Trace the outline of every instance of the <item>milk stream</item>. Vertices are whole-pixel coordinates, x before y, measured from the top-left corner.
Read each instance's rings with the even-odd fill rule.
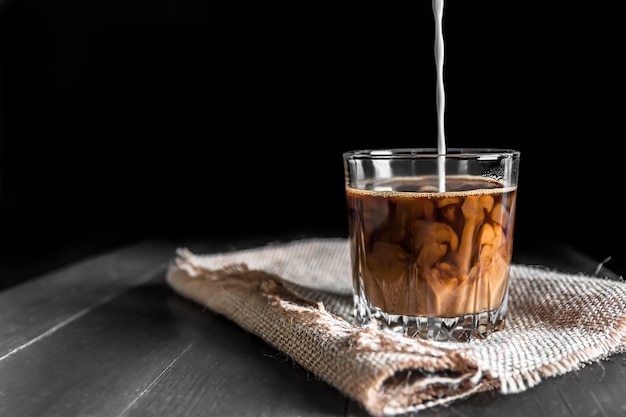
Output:
[[[434,52],[436,68],[436,95],[437,117],[438,135],[437,139],[438,157],[438,188],[441,192],[445,191],[445,156],[446,150],[445,127],[444,119],[445,107],[444,70],[444,55],[443,24],[443,18],[444,0],[433,0],[432,4],[435,23],[435,45]]]

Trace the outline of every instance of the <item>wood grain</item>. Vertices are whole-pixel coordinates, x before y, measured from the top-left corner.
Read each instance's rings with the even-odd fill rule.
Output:
[[[164,278],[166,266],[174,256],[176,245],[165,241],[151,240],[85,260],[0,293],[0,417],[91,416],[95,417],[124,416],[368,416],[359,406],[260,339],[220,316],[175,294],[166,284]],[[503,395],[493,392],[482,393],[451,405],[419,412],[419,416],[548,416],[552,417],[625,416],[626,410],[626,355],[620,354],[570,373],[544,381],[536,387],[519,394]],[[557,266],[562,269],[596,270],[595,261],[571,248],[556,245],[550,249],[518,256],[519,261]],[[209,244],[195,251],[208,251],[224,245]],[[609,270],[603,269],[603,273],[617,279]],[[241,248],[251,245],[239,241]]]

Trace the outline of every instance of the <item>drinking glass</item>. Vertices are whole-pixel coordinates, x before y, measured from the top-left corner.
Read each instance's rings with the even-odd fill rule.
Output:
[[[401,149],[377,149],[348,151],[343,154],[354,296],[354,315],[358,325],[367,326],[373,322],[381,328],[388,328],[406,335],[441,341],[465,341],[486,337],[493,332],[504,329],[507,313],[509,275],[512,253],[520,152],[512,149],[452,148],[443,153],[431,148]]]

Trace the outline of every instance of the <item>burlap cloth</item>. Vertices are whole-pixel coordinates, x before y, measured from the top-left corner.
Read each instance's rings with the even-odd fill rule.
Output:
[[[509,311],[506,329],[485,339],[462,343],[424,341],[373,328],[360,328],[351,324],[352,304],[348,241],[341,238],[299,240],[228,253],[197,255],[184,248],[179,249],[167,272],[167,282],[178,293],[234,321],[244,329],[259,336],[317,376],[359,403],[374,417],[416,411],[451,402],[483,390],[496,389],[504,394],[520,392],[539,383],[545,378],[567,372],[626,350],[626,283],[589,276],[567,274],[538,266],[512,265]]]

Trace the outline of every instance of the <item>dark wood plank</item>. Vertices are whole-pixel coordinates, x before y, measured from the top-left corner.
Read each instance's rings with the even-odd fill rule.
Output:
[[[32,343],[0,362],[0,391],[4,394],[0,400],[0,416],[62,416],[87,415],[100,416],[121,415],[138,394],[150,386],[195,339],[192,333],[181,331],[178,321],[171,316],[164,307],[165,300],[171,295],[165,286],[142,285],[92,309],[86,314],[70,322],[36,343]]]
[[[610,259],[594,259],[562,241],[547,241],[538,240],[535,244],[531,245],[527,243],[523,246],[514,249],[513,261],[519,264],[534,265],[539,265],[558,270],[571,273],[602,277],[618,280],[625,279],[610,269]]]
[[[132,248],[90,261],[11,290],[1,295],[6,311],[12,313],[2,318],[5,324],[17,321],[9,340],[15,344],[37,332],[38,336],[19,345],[0,359],[0,415],[4,417],[30,416],[193,415],[333,415],[341,415],[346,405],[346,398],[257,337],[244,331],[233,323],[175,294],[164,281],[164,262],[175,249],[164,246],[151,244]],[[33,315],[41,322],[34,323],[35,331],[27,325],[28,320],[16,320],[16,311],[38,310],[33,305],[50,312]],[[35,301],[41,301],[39,295],[46,282],[51,282],[51,296],[58,299],[53,303],[35,303],[26,294],[33,294]],[[91,286],[75,288],[81,279],[88,275]],[[75,297],[83,291],[86,297]],[[63,303],[71,304],[61,309]]]
[[[237,416],[287,416],[291,415],[314,416],[341,416],[348,400],[335,389],[321,381],[259,338],[243,330],[233,323],[221,317],[207,321],[212,315],[201,307],[181,298],[172,297],[170,307],[175,315],[185,324],[185,328],[195,334],[194,342],[187,350],[149,390],[135,402],[129,411],[128,416],[176,416],[180,415]]]
[[[164,281],[165,268],[180,244],[162,241],[148,241],[80,262],[0,293],[0,417],[57,416],[224,416],[368,416],[359,406],[260,339],[220,316],[175,294]],[[548,416],[553,417],[626,416],[626,355],[616,355],[578,371],[551,378],[520,394],[501,395],[496,392],[481,393],[448,406],[421,411],[419,416]],[[545,265],[575,272],[594,272],[597,268],[596,262],[566,246],[553,245],[546,249],[524,252],[515,259],[519,262]],[[222,242],[196,242],[185,245],[197,252],[223,251],[262,245],[266,241],[257,239],[229,244]],[[599,275],[620,279],[606,268]]]
[[[174,257],[174,247],[162,241],[149,241],[91,258],[9,289],[0,293],[0,360],[22,346],[36,341],[50,332],[83,315],[96,306],[102,304],[129,288],[163,273],[167,264]]]

